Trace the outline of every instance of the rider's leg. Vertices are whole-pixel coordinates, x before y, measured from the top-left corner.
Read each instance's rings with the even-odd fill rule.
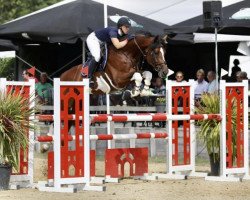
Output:
[[[88,77],[91,78],[98,65],[99,60],[100,62],[101,55],[100,42],[97,37],[96,37],[94,32],[87,37],[87,38],[86,42],[92,56],[92,59],[87,63],[88,65]]]
[[[142,77],[140,73],[136,72],[131,79],[132,82],[134,80],[135,81],[135,85],[134,88],[131,93],[131,97],[134,97],[139,95],[140,93],[140,88],[142,81]]]
[[[96,68],[97,68],[99,63],[95,61],[96,60],[92,57],[90,61],[88,63],[88,78],[91,78],[93,74],[96,70]]]
[[[152,94],[152,93],[149,88],[149,87],[151,84],[152,77],[152,73],[148,71],[144,71],[142,74],[142,75],[144,79],[144,87],[142,91],[141,92],[141,96],[147,96],[151,94]]]

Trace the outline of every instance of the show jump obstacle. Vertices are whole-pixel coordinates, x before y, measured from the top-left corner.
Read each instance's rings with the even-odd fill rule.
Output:
[[[33,161],[34,155],[33,157],[34,147],[34,132],[30,130],[27,130],[27,136],[29,139],[29,145],[26,150],[25,152],[24,149],[20,149],[20,153],[19,158],[20,159],[18,172],[14,173],[12,173],[10,181],[10,189],[17,189],[20,187],[31,187],[33,184]],[[28,82],[24,82],[8,81],[4,78],[0,78],[0,85],[1,91],[10,92],[23,95],[23,96],[28,98],[29,96],[30,102],[30,106],[34,108],[35,100],[34,102],[35,86],[35,81],[30,79]],[[35,117],[36,116],[30,116],[31,119]]]
[[[152,177],[169,178],[184,178],[189,175],[198,175],[195,171],[195,153],[196,137],[195,133],[194,120],[221,120],[221,143],[220,154],[221,160],[220,164],[221,170],[219,177],[205,177],[209,180],[237,180],[248,177],[248,117],[247,80],[240,83],[226,83],[222,81],[220,84],[221,100],[221,113],[209,115],[197,115],[193,113],[194,109],[194,90],[192,81],[184,83],[167,82],[167,113],[147,114],[143,113],[122,115],[89,115],[89,83],[87,79],[80,82],[62,82],[58,79],[54,79],[54,115],[48,116],[39,116],[40,120],[54,120],[54,136],[37,137],[38,141],[53,141],[54,147],[54,151],[48,153],[48,173],[49,183],[45,185],[39,185],[39,190],[43,191],[64,192],[73,192],[77,189],[102,191],[106,188],[102,186],[92,185],[93,182],[111,181],[124,175],[124,167],[125,163],[129,163],[130,167],[130,175],[143,177],[148,171],[148,152],[147,148],[107,149],[105,153],[105,179],[95,179],[95,151],[90,150],[90,140],[109,140],[132,139],[159,138],[167,139],[167,169],[165,174],[153,174]],[[167,133],[152,133],[108,135],[90,135],[89,127],[91,122],[109,122],[112,121],[118,122],[127,121],[167,121]],[[232,153],[232,126],[229,122],[232,115],[232,106],[233,102],[237,102],[237,128],[236,135],[237,157],[233,160]],[[69,135],[69,126],[73,123],[75,127],[75,135]],[[183,121],[183,131],[178,133],[178,121]],[[73,150],[69,150],[69,143],[73,141],[75,145]],[[179,138],[180,134],[183,134],[183,144],[181,148]],[[33,155],[30,151],[28,163],[33,162]],[[1,79],[1,87],[6,89],[6,83]],[[182,114],[177,113],[180,106],[182,109]],[[30,142],[34,136],[30,134]],[[77,187],[70,187],[73,185],[77,185]]]

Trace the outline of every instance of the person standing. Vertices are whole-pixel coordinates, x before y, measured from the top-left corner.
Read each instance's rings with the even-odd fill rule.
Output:
[[[207,92],[210,93],[215,93],[217,90],[218,85],[216,83],[216,73],[213,71],[209,71],[207,75],[207,78],[209,82],[208,83],[208,87]]]
[[[231,77],[230,78],[230,82],[237,82],[237,76],[236,78],[237,72],[240,72],[241,70],[241,68],[239,66],[240,63],[238,59],[236,59],[233,61],[234,65],[232,68]]]
[[[205,78],[205,73],[203,69],[199,69],[196,73],[196,76],[197,80],[195,82],[195,91],[194,89],[195,100],[196,100],[200,101],[198,100],[200,99],[202,94],[206,92],[207,92],[208,88],[208,84],[206,80],[205,82],[204,76]]]

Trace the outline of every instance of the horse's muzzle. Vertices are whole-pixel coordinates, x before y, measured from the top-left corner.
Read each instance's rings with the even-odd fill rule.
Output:
[[[167,65],[166,64],[162,64],[156,68],[159,70],[157,70],[158,74],[159,77],[163,78],[167,76],[169,70],[168,69]]]

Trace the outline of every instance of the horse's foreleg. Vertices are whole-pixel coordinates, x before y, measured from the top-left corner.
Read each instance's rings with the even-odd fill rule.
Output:
[[[152,77],[152,73],[148,71],[144,71],[142,74],[142,75],[144,79],[144,86],[142,90],[140,95],[143,96],[147,96],[152,95],[152,92],[149,87],[151,84]]]
[[[134,88],[131,93],[131,97],[134,97],[139,95],[140,93],[140,88],[142,81],[142,77],[140,73],[136,72],[131,79],[132,82],[134,80],[135,81],[135,85]]]

